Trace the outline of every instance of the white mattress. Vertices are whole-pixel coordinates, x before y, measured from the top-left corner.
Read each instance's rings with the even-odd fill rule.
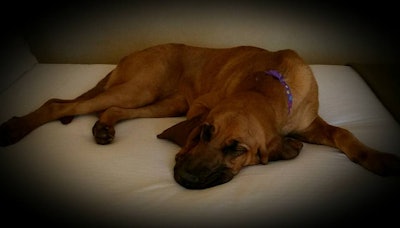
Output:
[[[40,217],[48,219],[57,218],[56,222],[66,222],[75,224],[78,220],[84,219],[103,224],[129,225],[218,226],[258,225],[262,226],[307,225],[323,224],[328,225],[342,224],[347,218],[356,221],[382,222],[397,218],[382,213],[400,212],[399,177],[380,177],[349,161],[345,155],[330,147],[306,144],[298,157],[294,160],[273,162],[267,165],[252,166],[244,169],[231,181],[226,184],[203,190],[187,190],[176,183],[173,178],[174,157],[179,148],[170,142],[158,139],[156,135],[184,118],[139,119],[126,121],[117,125],[115,142],[105,146],[97,145],[92,138],[91,129],[96,120],[96,116],[80,116],[67,126],[55,121],[42,126],[14,145],[0,149],[3,188],[6,192],[3,198],[10,197],[7,203],[19,205],[19,209],[7,212],[27,215],[33,212],[37,221]],[[400,127],[355,71],[351,67],[335,65],[312,65],[320,90],[320,115],[330,123],[348,129],[369,146],[387,152],[400,154]],[[112,69],[113,65],[43,64],[38,64],[0,95],[0,122],[4,121],[15,115],[22,115],[33,110],[50,98],[73,98],[90,88]]]

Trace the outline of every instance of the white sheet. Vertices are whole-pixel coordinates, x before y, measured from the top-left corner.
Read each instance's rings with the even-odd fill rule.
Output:
[[[10,181],[13,190],[21,190],[13,195],[21,203],[26,204],[40,215],[57,216],[59,222],[74,222],[78,219],[89,219],[97,223],[156,225],[193,226],[224,226],[255,225],[266,226],[338,224],[349,218],[358,221],[380,222],[382,217],[389,220],[394,217],[379,214],[400,211],[399,196],[399,177],[383,178],[375,175],[348,160],[345,155],[330,147],[306,144],[297,159],[244,168],[230,183],[204,190],[186,190],[173,180],[174,157],[179,147],[154,136],[184,118],[145,119],[129,120],[116,126],[116,140],[110,145],[102,146],[95,144],[90,130],[96,120],[96,116],[80,116],[66,127],[55,121],[42,126],[14,145],[0,149],[3,181]],[[350,67],[333,65],[313,65],[312,68],[318,81],[320,93],[320,115],[329,122],[348,129],[369,146],[387,152],[400,154],[400,126],[384,108],[360,77]],[[51,97],[73,98],[90,88],[112,69],[114,65],[38,64],[34,68],[10,88],[2,93],[0,99],[0,122],[4,121],[14,115],[22,115],[36,108]]]

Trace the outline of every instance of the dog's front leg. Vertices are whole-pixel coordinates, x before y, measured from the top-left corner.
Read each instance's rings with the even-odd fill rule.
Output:
[[[115,124],[119,122],[119,121],[136,118],[146,118],[169,117],[180,116],[185,114],[187,112],[188,106],[184,97],[180,95],[176,95],[157,101],[152,104],[137,108],[130,108],[112,107],[107,109],[99,115],[99,119],[92,128],[92,132],[95,139],[97,143],[103,145],[108,144],[112,142],[115,136]]]

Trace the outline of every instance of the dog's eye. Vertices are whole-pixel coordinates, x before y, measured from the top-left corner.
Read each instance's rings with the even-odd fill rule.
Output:
[[[222,152],[227,155],[237,156],[242,155],[242,154],[247,152],[248,151],[248,147],[245,145],[236,140],[232,140],[227,146],[223,147]]]

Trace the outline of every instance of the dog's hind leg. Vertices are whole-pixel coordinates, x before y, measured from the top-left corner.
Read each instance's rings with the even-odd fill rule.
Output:
[[[106,75],[103,79],[96,84],[96,86],[84,93],[76,98],[72,100],[58,100],[56,101],[62,103],[60,102],[69,103],[78,101],[87,100],[93,98],[99,94],[105,91],[105,89],[104,88],[110,77],[113,71],[110,72],[110,73]],[[67,124],[71,123],[74,117],[75,116],[64,116],[59,119],[62,124]]]
[[[22,117],[14,117],[4,123],[0,127],[0,146],[6,146],[15,143],[32,131],[38,127],[48,122],[53,121],[68,116],[72,116],[92,113],[108,109],[110,107],[121,107],[129,105],[131,107],[140,107],[150,103],[155,99],[155,95],[148,93],[143,94],[140,96],[132,96],[131,88],[134,91],[142,91],[131,86],[120,85],[122,86],[116,86],[105,91],[90,99],[86,100],[79,99],[77,100],[68,101],[56,99],[51,99],[36,110]]]
[[[114,106],[107,109],[99,116],[99,119],[92,128],[92,132],[95,139],[97,143],[103,145],[111,143],[113,140],[115,135],[115,131],[114,127],[119,121],[136,118],[147,118],[168,117],[179,116],[184,115],[187,111],[189,107],[184,96],[178,95],[175,95],[159,100],[151,104],[142,107],[136,108],[123,108]]]
[[[317,117],[307,128],[294,134],[295,137],[303,141],[318,144],[326,145],[337,148],[343,152],[350,160],[379,175],[400,175],[400,159],[396,156],[392,154],[379,152],[366,146],[361,142],[351,133],[347,130],[327,124],[321,117]]]

